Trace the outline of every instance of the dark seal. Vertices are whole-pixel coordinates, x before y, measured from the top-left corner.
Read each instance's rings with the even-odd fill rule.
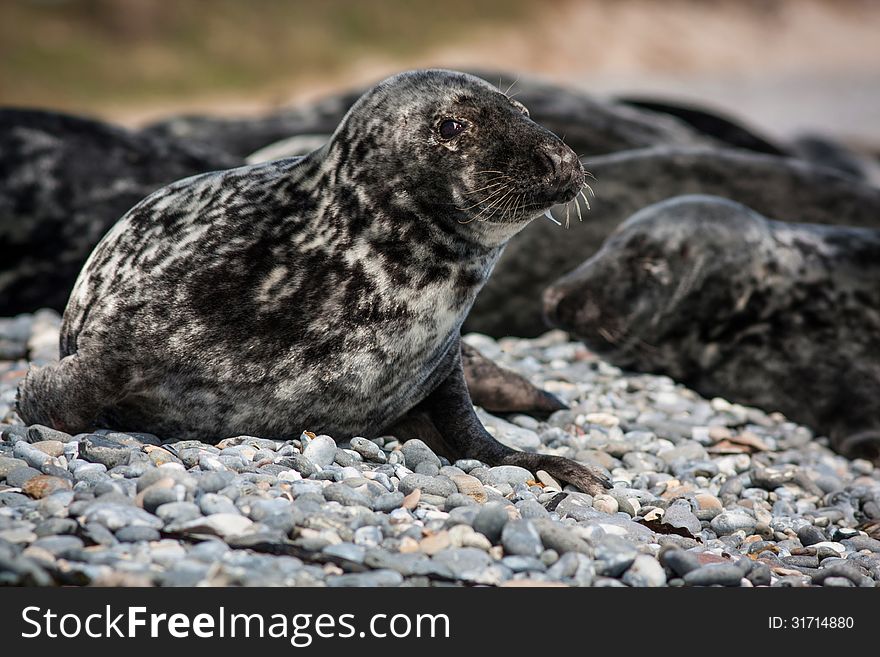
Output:
[[[552,133],[530,120],[524,107],[482,80],[460,73],[434,70],[404,73],[378,84],[357,102],[323,148],[302,159],[278,161],[189,178],[155,192],[125,215],[95,249],[77,282],[62,322],[60,364],[32,371],[19,389],[19,412],[24,420],[77,432],[99,427],[147,431],[166,437],[212,439],[238,435],[291,436],[307,428],[337,437],[372,436],[406,426],[401,436],[427,438],[450,458],[466,457],[546,471],[585,490],[596,491],[607,485],[603,477],[585,466],[558,457],[518,452],[495,441],[476,419],[462,373],[459,328],[508,240],[548,207],[572,199],[585,183],[578,157]]]
[[[668,375],[702,393],[780,412],[831,437],[832,445],[845,454],[877,458],[880,449],[880,230],[769,221],[739,203],[713,197],[680,197],[645,208],[624,223],[593,258],[549,288],[543,297],[549,323],[572,332],[610,362],[625,368]]]
[[[203,144],[185,144],[131,131],[99,121],[46,111],[22,109],[0,109],[0,292],[0,315],[10,315],[49,307],[63,309],[84,261],[115,220],[140,200],[167,183],[198,173],[237,166],[244,162]]]

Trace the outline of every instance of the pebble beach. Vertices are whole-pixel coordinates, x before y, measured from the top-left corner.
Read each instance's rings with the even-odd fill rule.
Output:
[[[15,389],[31,363],[38,365],[57,359],[58,314],[47,310],[0,320],[0,585],[249,586],[783,586],[880,587],[880,471],[870,461],[846,459],[830,450],[825,439],[781,416],[717,399],[706,399],[666,377],[620,371],[556,330],[533,340],[466,335],[465,340],[499,364],[522,374],[571,405],[543,420],[524,415],[496,417],[478,409],[481,420],[497,439],[517,449],[560,455],[605,468],[615,487],[595,498],[554,480],[543,471],[531,472],[515,466],[490,467],[475,460],[448,461],[420,441],[391,436],[346,439],[316,434],[308,427],[284,439],[253,436],[227,437],[213,444],[110,431],[71,435],[41,425],[24,426],[14,412]]]

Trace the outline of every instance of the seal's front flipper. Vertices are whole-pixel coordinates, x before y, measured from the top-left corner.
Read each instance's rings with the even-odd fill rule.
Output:
[[[524,377],[512,371],[499,366],[473,347],[462,341],[461,346],[461,357],[464,376],[472,403],[490,412],[497,413],[510,413],[517,412],[540,416],[546,416],[556,411],[567,409],[567,405],[557,397],[535,386]]]
[[[534,473],[538,470],[544,470],[556,479],[570,483],[590,494],[598,494],[611,486],[606,476],[599,471],[561,457],[517,451],[498,442],[482,425],[473,409],[464,377],[457,347],[448,357],[454,358],[455,362],[449,375],[434,391],[409,414],[405,420],[418,421],[422,428],[431,428],[418,436],[436,445],[438,450],[452,460],[463,458],[474,458],[492,465],[518,465]],[[395,427],[402,427],[400,421]]]

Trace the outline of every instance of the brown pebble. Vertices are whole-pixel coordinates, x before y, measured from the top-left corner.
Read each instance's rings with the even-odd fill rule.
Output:
[[[44,441],[40,441],[32,444],[33,447],[43,452],[44,453],[54,457],[59,457],[63,455],[64,446],[61,441],[53,440],[48,440]]]
[[[406,509],[411,510],[415,509],[418,505],[421,498],[421,489],[414,489],[410,494],[406,495],[403,501],[402,507]]]
[[[38,475],[28,480],[22,487],[22,491],[27,495],[35,499],[41,499],[55,492],[60,491],[71,490],[72,486],[68,480],[58,477],[47,475]]]

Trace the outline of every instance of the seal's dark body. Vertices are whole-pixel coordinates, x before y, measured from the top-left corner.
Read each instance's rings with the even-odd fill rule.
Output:
[[[782,413],[831,437],[834,445],[845,454],[880,455],[880,238],[880,230],[769,221],[740,204],[716,198],[695,196],[678,198],[646,208],[628,220],[594,257],[545,292],[545,308],[550,322],[581,337],[590,347],[620,367],[669,375],[708,397],[716,396]]]

